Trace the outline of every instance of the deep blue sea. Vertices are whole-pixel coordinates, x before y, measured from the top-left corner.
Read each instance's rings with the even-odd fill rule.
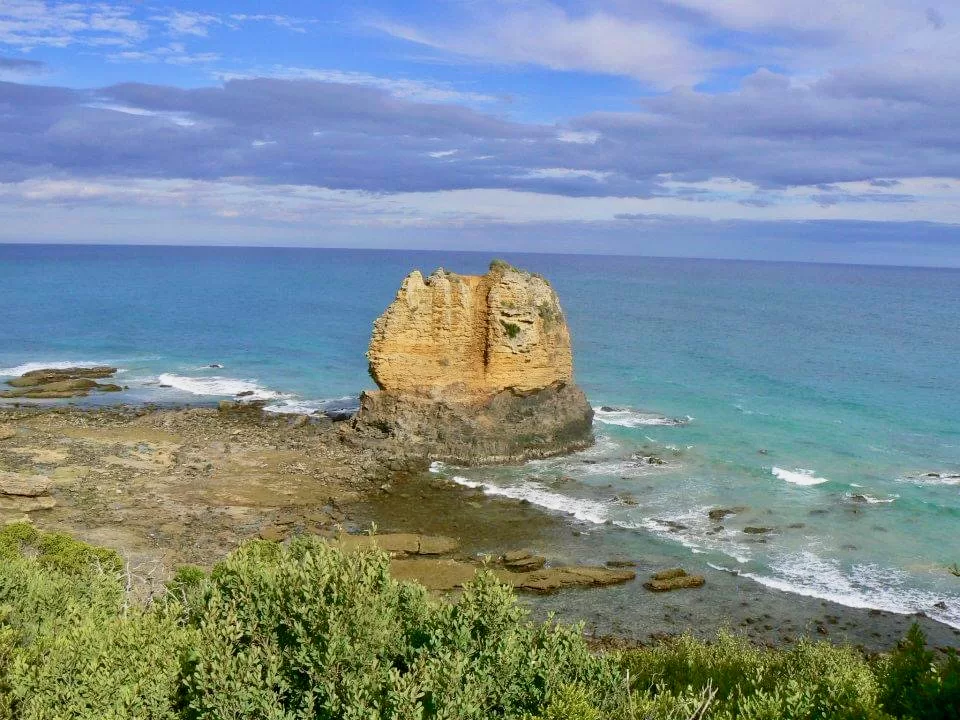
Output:
[[[547,276],[559,293],[574,339],[577,378],[597,409],[597,446],[583,454],[507,468],[472,470],[438,467],[434,470],[493,495],[523,498],[597,531],[661,543],[665,549],[779,589],[862,607],[926,614],[960,628],[960,580],[946,570],[960,558],[960,271],[952,270],[622,257],[515,254],[504,259]],[[293,249],[0,245],[0,377],[37,367],[95,363],[116,364],[130,392],[104,401],[210,402],[249,389],[282,412],[355,405],[358,392],[371,386],[364,355],[372,325],[411,268],[484,272],[491,256],[474,253]],[[742,507],[721,525],[707,518],[708,509]],[[742,532],[747,526],[770,528],[763,536]],[[656,466],[639,459],[652,454],[666,461]]]

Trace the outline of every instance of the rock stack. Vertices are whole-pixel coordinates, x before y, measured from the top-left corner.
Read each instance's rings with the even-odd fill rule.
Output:
[[[370,373],[380,390],[361,395],[361,407],[350,428],[367,442],[379,442],[384,451],[409,458],[436,460],[466,465],[514,462],[578,450],[592,445],[592,410],[582,391],[574,384],[570,334],[556,294],[545,278],[496,260],[484,276],[469,276],[438,269],[426,278],[416,270],[404,280],[394,301],[376,321],[368,353]]]

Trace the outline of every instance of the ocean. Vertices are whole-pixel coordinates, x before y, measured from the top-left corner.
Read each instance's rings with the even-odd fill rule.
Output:
[[[623,257],[507,254],[503,259],[548,277],[558,292],[573,335],[577,379],[596,408],[597,445],[584,453],[506,468],[462,469],[434,465],[433,472],[492,496],[526,500],[628,556],[655,550],[690,566],[723,571],[774,590],[898,613],[922,613],[960,629],[960,580],[948,570],[960,557],[960,270]],[[483,253],[299,249],[96,246],[0,245],[0,380],[36,367],[115,364],[128,393],[90,398],[89,404],[125,402],[207,403],[250,390],[277,412],[354,408],[359,391],[372,387],[364,356],[373,321],[391,301],[402,278],[413,268],[484,272],[492,257]],[[710,509],[733,510],[722,520],[709,518]]]

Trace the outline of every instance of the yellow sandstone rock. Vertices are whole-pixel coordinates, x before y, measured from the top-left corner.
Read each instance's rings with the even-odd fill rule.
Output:
[[[572,381],[573,371],[570,335],[556,294],[544,278],[495,261],[485,276],[461,275],[439,269],[425,279],[419,271],[411,272],[403,282],[396,298],[376,322],[368,354],[371,374],[381,389],[401,393],[441,397],[451,400],[489,396],[508,388],[523,392]]]
[[[593,443],[591,406],[581,389],[575,385],[569,332],[557,296],[545,279],[494,260],[485,276],[467,276],[438,270],[425,279],[417,270],[406,277],[393,303],[375,323],[368,354],[370,372],[380,390],[361,394],[360,409],[341,433],[345,440],[373,448],[398,470],[413,470],[432,460],[461,465],[511,463],[581,450]]]

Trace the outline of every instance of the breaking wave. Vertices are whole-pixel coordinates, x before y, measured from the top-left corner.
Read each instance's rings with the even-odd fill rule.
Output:
[[[815,476],[814,471],[801,468],[796,468],[792,471],[774,466],[771,470],[773,475],[782,480],[796,485],[807,486],[812,486],[824,483],[829,482],[828,478],[819,477]]]
[[[219,397],[236,396],[241,393],[251,393],[245,397],[258,400],[270,400],[282,398],[283,394],[264,387],[253,380],[238,379],[219,376],[193,377],[182,376],[171,373],[161,373],[157,379],[160,384],[194,395]]]
[[[110,364],[105,362],[82,360],[84,361],[62,361],[40,362],[29,362],[14,366],[5,368],[0,368],[0,376],[19,376],[29,372],[45,369],[64,369],[74,367],[90,367]]]
[[[909,586],[910,577],[900,572],[873,564],[855,565],[845,572],[837,561],[824,559],[809,551],[804,551],[774,559],[770,565],[770,575],[742,571],[740,574],[770,588],[834,602],[850,607],[876,609],[904,615],[922,612],[936,620],[960,630],[960,597],[947,597]]]
[[[673,418],[653,413],[647,413],[625,408],[617,408],[606,406],[594,407],[594,420],[603,424],[625,427],[662,426],[675,426],[684,425],[690,422],[695,418],[688,416],[684,418]]]
[[[346,396],[334,399],[320,400],[305,399],[293,394],[272,390],[251,379],[239,379],[220,376],[191,377],[168,373],[162,373],[157,378],[158,383],[192,395],[216,397],[236,397],[243,393],[241,400],[261,400],[269,402],[263,407],[264,411],[273,413],[310,414],[321,412],[354,412],[359,408],[357,396]]]
[[[488,483],[476,482],[460,476],[452,476],[451,480],[461,486],[481,490],[487,495],[505,497],[517,500],[526,501],[541,507],[572,516],[579,520],[595,524],[604,524],[610,519],[609,508],[602,502],[584,499],[579,499],[551,491],[538,483],[527,483],[523,485],[503,487]]]

